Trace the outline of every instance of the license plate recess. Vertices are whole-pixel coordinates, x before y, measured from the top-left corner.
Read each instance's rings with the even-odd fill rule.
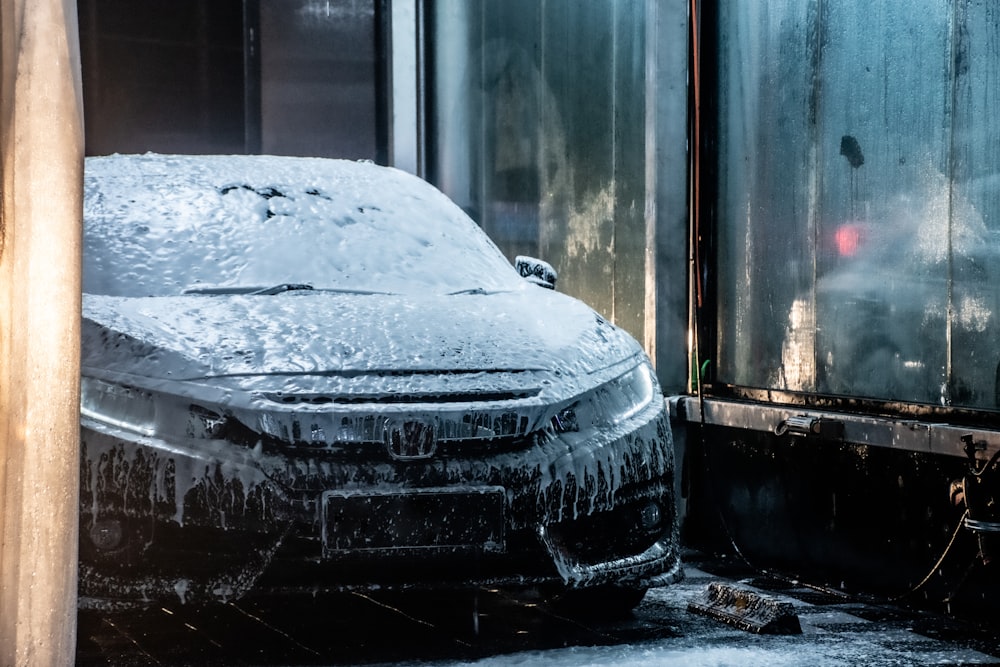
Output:
[[[504,550],[504,521],[505,492],[503,487],[477,487],[458,489],[435,488],[377,492],[329,491],[323,494],[323,551],[325,557],[332,558],[358,552],[389,551],[398,553],[434,550],[499,552]]]

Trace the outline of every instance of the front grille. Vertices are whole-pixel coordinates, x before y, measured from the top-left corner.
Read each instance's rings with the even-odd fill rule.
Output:
[[[293,458],[306,458],[357,463],[390,461],[394,460],[383,441],[354,442],[314,443],[305,442],[288,443],[272,438],[263,437],[257,439],[262,442],[264,453],[279,454]],[[529,434],[525,436],[514,436],[486,439],[454,440],[440,441],[432,459],[459,459],[480,458],[527,449],[536,445],[538,434]]]
[[[386,451],[386,445],[411,432],[418,424],[435,445],[430,450],[437,449],[460,456],[468,446],[487,451],[508,451],[512,442],[525,442],[526,446],[533,441],[533,434],[529,433],[530,416],[502,408],[497,410],[484,409],[461,411],[418,410],[411,413],[396,411],[355,413],[348,411],[260,411],[243,417],[249,423],[244,423],[234,417],[227,418],[223,427],[218,427],[216,436],[253,447],[260,443],[270,452],[290,454],[299,451],[322,456],[334,456],[358,452],[372,452],[375,447]]]
[[[453,392],[429,392],[409,393],[332,395],[328,394],[303,394],[265,393],[264,397],[273,402],[285,405],[322,405],[327,404],[348,405],[371,404],[381,405],[402,404],[432,404],[497,402],[521,400],[537,396],[540,391],[536,389],[513,391]]]

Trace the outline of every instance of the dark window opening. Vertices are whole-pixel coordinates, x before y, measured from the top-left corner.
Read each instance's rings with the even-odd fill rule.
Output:
[[[388,141],[387,0],[333,0],[321,3],[310,0],[176,0],[168,5],[150,0],[78,0],[87,154],[158,152],[200,154],[261,153],[386,160]]]
[[[80,29],[87,153],[135,152],[242,153],[247,148],[244,130],[248,120],[244,66],[244,21],[242,0],[175,0],[166,12],[162,4],[129,0],[80,0],[78,5]]]

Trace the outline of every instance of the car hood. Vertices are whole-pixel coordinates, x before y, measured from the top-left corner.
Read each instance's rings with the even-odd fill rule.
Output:
[[[438,295],[343,294],[318,290],[267,295],[189,295],[166,297],[120,297],[84,295],[83,360],[84,374],[122,374],[167,380],[241,380],[274,376],[464,373],[545,370],[564,376],[583,375],[612,366],[641,352],[637,343],[580,301],[552,291],[530,286],[513,292]]]

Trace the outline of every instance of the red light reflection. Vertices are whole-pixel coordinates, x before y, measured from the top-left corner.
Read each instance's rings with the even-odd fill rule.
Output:
[[[856,254],[860,246],[863,236],[863,232],[862,225],[855,223],[848,223],[838,227],[835,233],[834,238],[835,243],[838,253],[841,257],[851,257]]]

